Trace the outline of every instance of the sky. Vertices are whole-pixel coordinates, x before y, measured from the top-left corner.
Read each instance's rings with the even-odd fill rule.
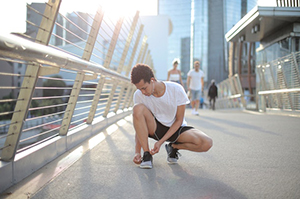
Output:
[[[125,15],[129,13],[132,15],[134,15],[138,9],[141,15],[157,15],[157,0],[62,0],[60,11],[62,13],[75,11],[79,11],[86,12],[92,14],[96,12],[96,11],[100,4],[106,11],[106,13],[110,13],[115,16],[118,15]],[[0,33],[21,32],[26,32],[26,4],[37,3],[41,3],[48,2],[48,0],[4,0],[6,1],[1,0],[0,13]]]
[[[135,14],[138,9],[141,15],[157,15],[157,0],[62,0],[60,11],[61,13],[74,11],[78,11],[87,12],[92,14],[96,12],[99,4],[101,4],[105,10],[115,16],[120,14],[125,15],[129,13]],[[33,2],[41,2],[39,3],[49,2],[46,0],[2,0],[0,8],[0,33],[21,32],[25,32],[26,26],[26,3],[30,4]],[[259,0],[258,4],[262,6],[276,6],[276,0]]]

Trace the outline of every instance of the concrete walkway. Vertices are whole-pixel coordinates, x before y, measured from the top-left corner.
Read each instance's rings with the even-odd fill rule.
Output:
[[[154,156],[154,169],[141,169],[132,162],[134,151],[134,131],[131,117],[127,117],[102,132],[103,136],[99,135],[73,150],[73,152],[80,151],[81,155],[79,159],[73,161],[69,160],[71,166],[67,166],[66,169],[58,168],[59,163],[65,161],[68,156],[63,157],[37,172],[34,177],[21,183],[19,188],[11,188],[6,198],[63,199],[85,198],[106,199],[154,199],[161,198],[184,199],[233,199],[259,199],[263,198],[272,199],[289,198],[293,199],[300,198],[300,117],[294,117],[244,112],[240,110],[200,110],[200,116],[192,116],[189,108],[186,114],[188,123],[200,129],[213,138],[214,145],[208,153],[197,153],[186,151],[179,151],[182,155],[178,165],[168,165],[166,161],[166,152],[162,146],[160,153]],[[49,181],[47,175],[50,170],[54,178]],[[149,145],[153,146],[155,142],[151,140]]]

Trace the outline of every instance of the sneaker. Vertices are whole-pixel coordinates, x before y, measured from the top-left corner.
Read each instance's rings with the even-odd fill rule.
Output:
[[[140,163],[140,168],[147,169],[151,169],[152,167],[152,163],[153,159],[151,154],[147,151],[145,152],[144,153],[141,164]]]
[[[197,109],[192,109],[192,114],[195,115],[199,115],[198,111],[195,110]]]
[[[178,151],[178,149],[173,148],[171,145],[171,143],[167,144],[166,143],[165,147],[168,155],[167,160],[168,163],[171,164],[176,164],[179,158],[178,156],[181,155]]]
[[[192,115],[195,115],[195,109],[192,109],[192,113],[191,111]]]

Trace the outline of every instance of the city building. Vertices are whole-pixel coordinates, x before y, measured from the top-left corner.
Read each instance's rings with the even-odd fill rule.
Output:
[[[158,14],[169,16],[173,26],[172,34],[169,36],[168,57],[169,68],[172,68],[172,60],[175,58],[179,58],[181,62],[179,66],[182,72],[183,79],[186,79],[186,74],[193,66],[193,62],[197,60],[201,62],[201,68],[205,74],[205,81],[209,83],[211,79],[215,79],[218,83],[228,77],[228,45],[224,37],[225,33],[233,26],[249,11],[257,4],[257,0],[216,0],[212,1],[204,0],[158,0]]]
[[[255,70],[259,69],[272,61],[296,52],[300,51],[300,5],[294,5],[295,1],[278,1],[279,5],[276,7],[263,7],[259,6],[255,7],[246,15],[233,27],[225,35],[226,39],[230,44],[229,75],[239,74],[243,90],[251,94],[256,94],[260,86],[259,86],[261,79]],[[284,77],[281,68],[281,64],[279,64],[278,69],[270,72],[271,68],[268,64],[266,70],[262,68],[262,71],[273,73],[269,75],[274,84],[284,82],[291,82],[294,77],[292,71],[289,72],[289,76]],[[299,84],[299,77],[296,77],[296,81],[291,83]],[[287,60],[283,60],[288,64],[291,62]],[[296,68],[295,70],[300,70]]]
[[[159,80],[165,80],[167,79],[168,67],[171,63],[168,63],[168,37],[172,32],[172,26],[171,21],[170,21],[168,16],[160,15],[158,16],[141,16],[141,21],[144,26],[145,33],[147,37],[148,48],[151,49],[151,53],[153,60],[154,69],[156,78]]]

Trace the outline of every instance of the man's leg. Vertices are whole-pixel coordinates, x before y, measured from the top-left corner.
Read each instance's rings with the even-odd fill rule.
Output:
[[[195,101],[192,100],[191,103],[192,109],[194,109],[195,105]]]
[[[212,109],[215,110],[215,103],[216,99],[214,97],[213,100],[213,105]]]
[[[213,142],[211,138],[201,131],[197,129],[191,129],[186,131],[181,134],[180,135],[177,141],[178,142],[177,144],[173,143],[172,146],[173,148],[178,149],[188,150],[196,152],[205,152],[209,150],[212,146]]]
[[[198,109],[200,105],[200,100],[195,100],[195,111],[197,112]]]
[[[142,104],[138,104],[133,107],[133,122],[134,128],[136,132],[136,137],[139,139],[137,140],[145,153],[146,150],[150,152],[148,141],[148,135],[152,135],[153,136],[156,129],[156,123],[154,117],[150,111],[146,106]]]

